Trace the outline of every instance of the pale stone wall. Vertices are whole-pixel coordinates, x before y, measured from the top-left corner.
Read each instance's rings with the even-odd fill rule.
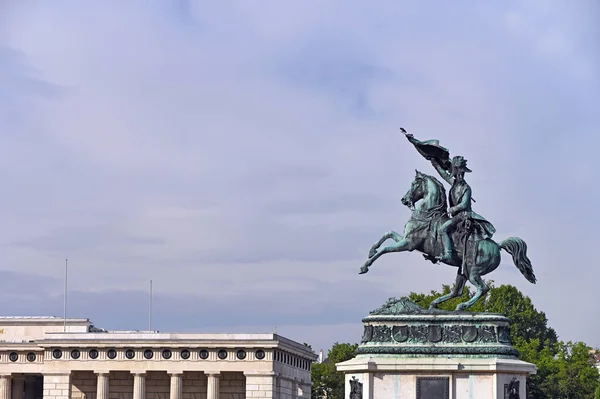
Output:
[[[310,371],[311,365],[309,361],[301,358],[285,351],[276,350],[274,354],[274,371],[281,376],[288,379],[307,382],[311,380],[311,373]]]
[[[458,399],[481,398],[492,398],[496,397],[494,391],[494,375],[485,373],[470,374],[432,373],[386,373],[378,372],[373,374],[373,398],[380,398],[412,399],[416,396],[417,377],[441,377],[449,379],[450,397]]]
[[[496,397],[494,382],[495,378],[494,374],[479,374],[475,375],[458,375],[454,378],[455,396],[458,399],[475,397],[478,398],[492,398]]]
[[[283,377],[279,376],[276,380],[276,393],[275,398],[288,399],[310,399],[311,395],[311,385],[297,380],[290,379]]]
[[[285,379],[280,377],[278,380],[277,393],[276,397],[279,398],[291,398],[292,396],[293,391],[294,387],[294,384],[292,380]]]
[[[203,372],[191,371],[186,371],[183,373],[182,390],[182,399],[207,399],[207,376]]]
[[[312,383],[308,383],[307,382],[299,384],[299,389],[298,398],[301,399],[311,399]]]
[[[71,387],[70,374],[44,374],[43,393],[44,399],[70,399],[71,395]]]
[[[276,385],[276,393],[278,393],[278,398],[287,399],[289,398],[310,399],[311,393],[311,374],[310,370],[311,366],[310,362],[289,352],[278,350],[274,354],[274,371],[278,376]]]
[[[133,399],[133,388],[134,376],[128,371],[111,371],[109,378],[109,399]]]
[[[170,381],[171,377],[165,372],[156,371],[152,371],[147,373],[145,379],[146,389],[145,387],[146,392],[145,399],[169,399],[170,391]]]
[[[374,381],[376,382],[373,386],[373,396],[377,398],[396,398],[400,399],[411,398],[415,397],[414,387],[413,389],[412,384],[407,384],[400,389],[400,375],[396,374],[397,375],[379,373],[375,373],[373,376]]]
[[[96,399],[97,385],[97,376],[93,372],[89,371],[74,371],[71,376],[72,388],[71,395],[71,399]]]
[[[220,394],[219,399],[245,399],[246,389],[246,378],[242,372],[223,372],[220,378]]]
[[[0,317],[0,340],[7,341],[17,341],[15,342],[43,339],[46,333],[56,333],[64,331],[64,319],[60,318],[20,318]],[[67,319],[66,329],[67,333],[87,333],[90,323],[87,319]]]
[[[276,376],[273,374],[258,374],[246,373],[246,398],[268,398],[270,399],[275,398],[279,399],[277,396],[277,385]],[[287,399],[283,394],[280,399]]]

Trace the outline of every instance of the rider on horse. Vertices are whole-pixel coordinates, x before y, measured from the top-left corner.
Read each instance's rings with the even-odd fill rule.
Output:
[[[496,231],[493,225],[483,217],[472,211],[471,204],[472,200],[471,196],[472,190],[464,178],[465,173],[472,172],[467,166],[467,161],[461,156],[454,156],[451,162],[451,168],[450,172],[443,167],[434,157],[430,159],[431,163],[438,172],[442,178],[452,185],[449,194],[449,206],[448,213],[451,218],[442,225],[439,231],[444,248],[443,254],[436,258],[438,261],[447,262],[452,260],[452,242],[450,234],[456,228],[459,223],[469,220],[480,230],[484,239],[491,238]]]
[[[459,267],[454,288],[450,293],[437,298],[430,304],[430,308],[436,308],[440,303],[462,296],[467,280],[476,287],[476,292],[470,299],[457,305],[456,310],[462,311],[472,306],[486,294],[490,288],[481,277],[495,271],[501,260],[501,249],[512,256],[514,264],[528,281],[535,284],[536,278],[530,261],[527,255],[527,244],[520,237],[510,237],[498,243],[491,238],[496,229],[486,219],[471,210],[471,189],[464,179],[465,173],[470,172],[463,157],[458,156],[451,159],[447,149],[439,145],[438,140],[419,141],[412,135],[401,129],[408,139],[422,156],[431,162],[443,179],[452,185],[447,202],[444,187],[435,177],[426,175],[418,171],[408,191],[402,198],[402,203],[412,208],[411,218],[405,225],[403,235],[391,230],[386,233],[370,248],[368,258],[360,269],[360,274],[367,273],[375,261],[385,254],[417,250],[434,263],[439,259],[449,266]],[[389,239],[393,239],[394,244],[382,246]],[[450,230],[457,230],[452,238]],[[450,216],[445,215],[446,207]]]
[[[448,149],[440,146],[438,140],[432,140],[422,141],[418,140],[401,128],[402,131],[422,156],[429,160],[442,178],[452,186],[449,193],[449,207],[448,212],[450,219],[443,224],[439,230],[444,248],[443,254],[435,259],[442,262],[448,262],[452,260],[452,245],[451,232],[462,222],[470,222],[480,233],[483,239],[491,238],[496,231],[493,225],[482,216],[472,211],[471,204],[473,200],[471,196],[472,190],[464,179],[464,174],[472,172],[467,166],[467,161],[461,156],[455,156],[450,161]]]

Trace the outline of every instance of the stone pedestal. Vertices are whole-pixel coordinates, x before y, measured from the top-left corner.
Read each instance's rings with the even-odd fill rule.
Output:
[[[448,358],[432,357],[408,358],[393,356],[378,356],[360,355],[351,360],[338,364],[338,369],[346,373],[346,398],[356,399],[350,395],[353,385],[362,386],[362,395],[355,398],[372,399],[378,398],[399,399],[473,399],[508,399],[508,389],[513,380],[518,382],[519,397],[525,399],[525,379],[528,373],[535,373],[535,365],[518,360],[490,358],[481,359],[452,357]]]
[[[526,399],[526,375],[536,373],[536,365],[517,360],[518,353],[510,343],[509,334],[509,319],[497,314],[426,310],[405,299],[392,299],[382,307],[374,311],[364,320],[364,332],[357,356],[349,361],[337,364],[337,369],[346,373],[346,397],[352,399],[371,399],[375,398],[404,399]]]

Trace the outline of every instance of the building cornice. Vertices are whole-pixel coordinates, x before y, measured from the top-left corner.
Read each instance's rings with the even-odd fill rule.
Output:
[[[31,317],[0,317],[0,326],[7,326],[40,325],[62,325],[66,320],[62,318],[52,317],[37,317],[33,316]],[[91,324],[90,319],[84,318],[67,318],[66,321],[67,326],[83,326]]]
[[[157,333],[47,333],[45,338],[34,343],[43,348],[53,348],[57,347],[72,348],[106,348],[110,347],[121,348],[165,348],[169,347],[174,349],[189,348],[215,348],[280,349],[315,362],[318,357],[313,351],[306,346],[275,334],[179,334]]]

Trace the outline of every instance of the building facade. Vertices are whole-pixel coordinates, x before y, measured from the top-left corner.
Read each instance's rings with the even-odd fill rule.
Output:
[[[107,331],[93,326],[89,319],[66,319],[51,317],[0,317],[0,399],[174,399],[311,398],[311,365],[317,358],[316,354],[304,345],[275,334],[185,334],[142,331]]]

